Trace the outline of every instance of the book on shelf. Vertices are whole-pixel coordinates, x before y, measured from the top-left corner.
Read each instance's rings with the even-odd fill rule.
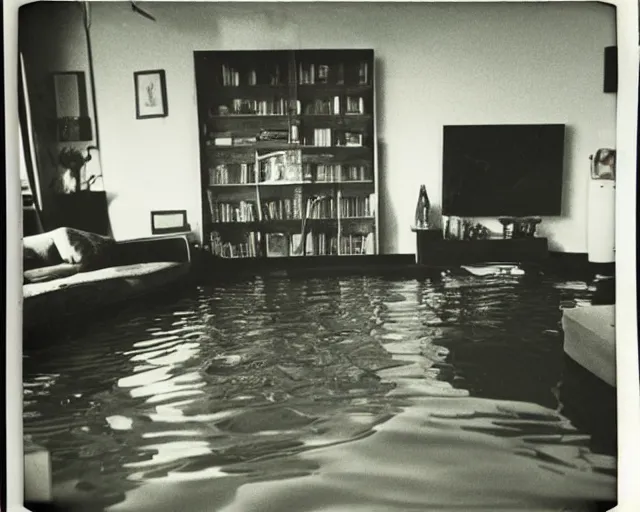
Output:
[[[300,62],[298,72],[298,82],[300,85],[313,84],[315,83],[315,64],[308,64]]]
[[[301,233],[292,233],[290,236],[290,250],[289,252],[290,256],[302,256],[304,252],[304,248],[303,241]]]
[[[346,218],[373,217],[373,202],[372,195],[366,196],[349,196],[340,198],[340,217]]]
[[[332,146],[332,130],[329,128],[315,128],[313,133],[314,133],[313,145],[315,146],[328,147]]]
[[[211,141],[208,141],[208,146],[212,142],[215,147],[223,147],[246,146],[250,146],[255,145],[257,141],[257,137],[244,137],[222,136],[217,136],[213,133],[210,133]]]
[[[219,105],[217,111],[218,115],[224,116],[225,115],[287,115],[286,100],[283,98],[276,98],[272,100],[260,100],[236,98],[232,100],[230,105]]]
[[[289,198],[270,200],[264,201],[262,205],[263,220],[267,221],[282,220],[293,220],[300,219],[299,213],[301,210],[301,205],[295,198]]]
[[[345,100],[346,107],[345,108],[345,113],[349,115],[360,114],[364,114],[365,112],[364,102],[364,98],[360,97],[347,96]]]
[[[338,241],[337,236],[323,232],[309,232],[306,237],[305,246],[305,254],[313,256],[336,255],[338,254]]]
[[[320,83],[327,83],[329,79],[329,74],[330,66],[326,64],[319,64],[317,70],[317,82]]]
[[[209,185],[251,184],[255,182],[255,175],[254,173],[255,165],[251,163],[242,163],[238,164],[219,164],[214,167],[209,169]]]
[[[322,196],[318,197],[311,197],[307,198],[305,213],[305,217],[308,219],[332,219],[336,217],[336,203],[333,196]]]
[[[363,147],[363,134],[355,132],[345,132],[344,136],[344,140],[345,146],[350,147]]]
[[[288,141],[290,134],[288,130],[273,130],[261,129],[258,135],[258,140],[263,141]]]
[[[326,84],[333,83],[337,85],[342,85],[345,81],[345,63],[328,64],[304,63],[298,63],[298,85]],[[363,77],[366,81],[358,83],[368,83],[368,63],[364,62],[367,66],[363,66],[360,62],[358,69],[358,75]]]
[[[256,257],[260,255],[259,233],[254,231],[245,233],[242,241],[236,242],[224,241],[218,232],[214,231],[210,234],[211,250],[212,254],[224,258],[247,258]]]
[[[358,80],[359,84],[368,84],[369,80],[369,63],[366,61],[362,61],[359,63],[358,70]]]
[[[254,145],[257,141],[257,137],[250,136],[252,137],[233,137],[232,144],[234,146],[249,146]]]
[[[302,155],[301,150],[284,150],[258,155],[260,183],[291,182],[302,181]]]
[[[211,190],[207,190],[211,221],[215,223],[238,222],[252,222],[256,220],[256,207],[255,203],[249,201],[229,202],[218,201]]]
[[[284,233],[268,233],[265,235],[266,249],[266,253],[268,257],[287,257],[290,253],[290,244],[289,237]]]
[[[359,255],[374,254],[374,233],[362,234],[364,235],[356,234],[342,235],[340,238],[340,254],[345,255]]]
[[[304,109],[305,115],[339,115],[341,111],[341,102],[339,96],[335,96],[331,98],[319,98],[305,104]]]
[[[217,137],[213,136],[213,142],[214,146],[224,146],[228,147],[233,146],[233,138],[231,137]]]
[[[239,71],[225,64],[222,64],[222,74],[221,72],[222,80],[222,86],[240,86],[240,75]]]
[[[245,74],[241,74],[237,69],[226,64],[222,64],[221,69],[222,86],[236,86],[245,85],[254,86],[258,85],[260,80],[264,82],[266,77],[266,83],[273,86],[281,84],[280,73],[280,67],[277,63],[271,66],[267,65],[264,70],[263,76],[259,78],[258,69],[250,69]]]
[[[368,166],[364,165],[346,164],[304,164],[304,172],[305,176],[310,175],[315,182],[338,182],[361,181],[366,181],[371,179],[368,170]]]

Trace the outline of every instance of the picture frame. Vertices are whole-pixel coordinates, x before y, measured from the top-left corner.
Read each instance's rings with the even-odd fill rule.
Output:
[[[187,220],[187,210],[163,210],[159,211],[151,211],[151,227],[153,235],[177,233],[182,233],[190,231],[191,227]]]
[[[165,71],[161,69],[134,72],[135,103],[136,105],[136,119],[144,119],[166,117],[168,116],[168,109]]]

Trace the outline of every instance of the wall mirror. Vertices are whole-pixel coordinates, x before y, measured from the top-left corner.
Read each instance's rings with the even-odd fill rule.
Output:
[[[57,140],[62,142],[77,141],[92,141],[92,131],[91,122],[88,111],[88,104],[85,73],[80,71],[69,71],[67,72],[57,72],[53,74],[53,86],[55,102],[56,117],[55,128]]]

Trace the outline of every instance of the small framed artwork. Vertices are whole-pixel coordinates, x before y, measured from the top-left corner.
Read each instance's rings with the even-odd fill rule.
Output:
[[[187,221],[187,214],[186,210],[166,210],[162,211],[151,211],[151,222],[152,234],[156,235],[157,234],[182,233],[186,231],[190,231],[191,227]]]
[[[136,108],[136,119],[142,119],[164,117],[168,116],[168,111],[165,70],[149,70],[134,72],[134,77]]]

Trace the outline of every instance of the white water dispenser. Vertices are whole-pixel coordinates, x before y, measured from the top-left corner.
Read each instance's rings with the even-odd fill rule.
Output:
[[[615,164],[616,150],[604,148],[596,151],[595,155],[590,155],[591,165],[591,172],[588,196],[587,239],[588,260],[592,263],[613,263],[615,259]]]

